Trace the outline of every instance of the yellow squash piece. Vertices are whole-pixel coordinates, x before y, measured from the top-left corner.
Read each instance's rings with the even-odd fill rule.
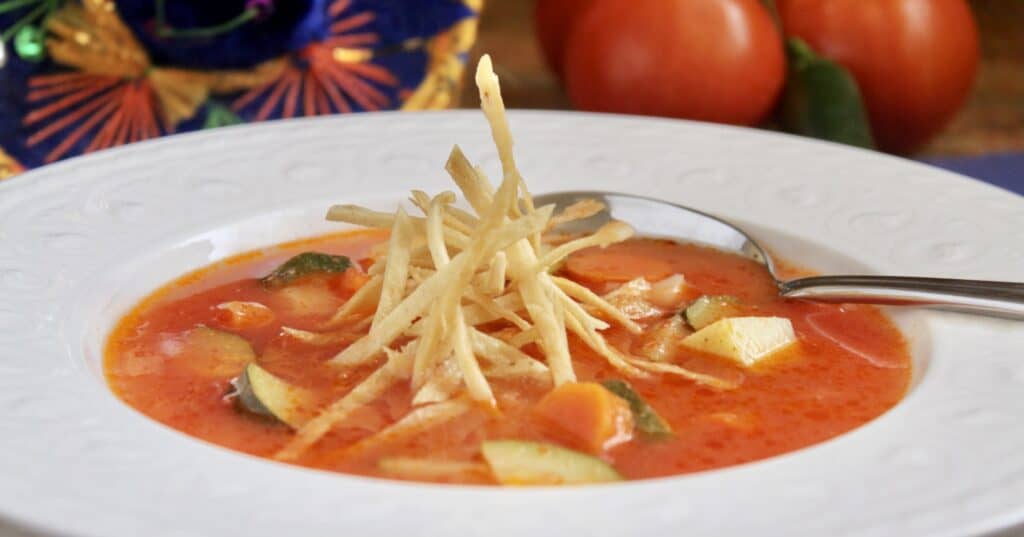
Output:
[[[736,297],[725,295],[703,295],[688,306],[683,312],[684,317],[693,329],[699,330],[723,318],[740,316],[739,310],[740,302]]]
[[[275,299],[285,308],[294,314],[302,316],[307,315],[326,315],[334,312],[344,303],[333,294],[323,282],[304,282],[279,289],[275,291]]]
[[[610,465],[598,458],[551,444],[513,440],[485,441],[481,447],[482,454],[499,483],[503,485],[569,485],[613,482],[623,480],[622,476]]]
[[[728,358],[746,367],[753,366],[775,352],[795,342],[796,338],[790,319],[775,317],[734,317],[722,319],[710,324],[682,340],[682,345],[693,349]]]

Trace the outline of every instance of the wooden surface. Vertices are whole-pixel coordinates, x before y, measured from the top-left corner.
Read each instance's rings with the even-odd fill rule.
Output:
[[[974,155],[997,152],[1024,151],[1024,0],[971,0],[981,32],[983,57],[973,93],[965,107],[943,133],[924,150],[924,155]],[[483,14],[476,52],[487,51],[495,57],[507,105],[514,108],[569,109],[571,105],[552,74],[547,70],[535,39],[532,22],[533,0],[488,0]],[[462,107],[477,107],[478,99],[468,85],[462,99]]]

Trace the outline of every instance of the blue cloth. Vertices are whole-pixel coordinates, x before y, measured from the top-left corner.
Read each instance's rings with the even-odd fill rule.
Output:
[[[471,44],[480,0],[163,0],[164,26],[160,27],[157,0],[0,0],[0,18],[0,34],[16,35],[15,29],[36,30],[47,45],[40,58],[19,54],[15,39],[6,40],[7,65],[0,65],[0,179],[55,160],[155,136],[238,123],[295,116],[397,109],[421,109],[447,106],[461,76],[462,64]],[[136,42],[119,50],[91,45],[123,30]],[[212,34],[164,33],[168,32],[223,28]],[[259,13],[234,26],[222,26],[248,12]],[[134,67],[139,57],[147,58],[143,69]],[[69,48],[78,54],[53,54]],[[103,60],[83,64],[81,57]],[[74,33],[60,30],[75,24]]]
[[[979,157],[934,158],[922,159],[926,162],[1000,187],[1024,196],[1024,153],[1007,153],[990,155]]]

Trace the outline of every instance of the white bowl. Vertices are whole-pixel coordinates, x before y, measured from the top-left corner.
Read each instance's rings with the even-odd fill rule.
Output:
[[[246,250],[337,229],[321,219],[329,203],[350,201],[390,208],[413,186],[433,191],[450,188],[442,165],[453,142],[491,169],[497,165],[485,122],[478,112],[445,112],[299,120],[215,130],[134,145],[43,168],[0,184],[0,467],[0,513],[18,523],[62,534],[110,537],[216,535],[277,536],[564,535],[964,535],[1002,528],[1024,520],[1024,359],[1024,323],[921,311],[894,315],[912,342],[916,369],[912,390],[897,407],[866,426],[819,445],[763,461],[711,472],[608,486],[516,490],[402,483],[302,469],[225,450],[173,431],[122,404],[105,386],[101,369],[102,344],[111,327],[136,301],[163,283],[189,270]],[[567,113],[517,112],[510,116],[523,172],[535,192],[572,189],[613,190],[661,197],[743,223],[775,253],[822,271],[851,271],[1014,280],[1024,272],[1024,200],[1001,190],[926,166],[879,154],[767,132],[679,121]]]

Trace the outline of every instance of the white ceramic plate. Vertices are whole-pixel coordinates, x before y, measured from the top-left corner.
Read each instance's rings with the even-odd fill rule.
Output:
[[[757,463],[689,476],[584,488],[509,490],[407,484],[300,469],[227,451],[172,431],[118,402],[102,381],[100,358],[106,331],[139,297],[183,272],[247,249],[334,229],[320,218],[332,201],[393,205],[412,187],[450,188],[441,166],[454,142],[493,171],[497,165],[483,117],[474,111],[432,114],[385,114],[285,122],[219,130],[145,143],[55,165],[0,185],[0,513],[23,524],[58,533],[103,537],[244,535],[248,537],[478,535],[502,536],[835,535],[965,535],[1009,526],[1024,519],[1024,324],[932,312],[897,315],[914,345],[917,372],[911,393],[900,405],[869,425],[821,445]],[[747,223],[774,251],[819,269],[1018,280],[1024,267],[1024,200],[1003,191],[908,161],[773,133],[675,121],[575,114],[524,112],[511,116],[522,168],[534,190],[603,189],[657,196]]]

